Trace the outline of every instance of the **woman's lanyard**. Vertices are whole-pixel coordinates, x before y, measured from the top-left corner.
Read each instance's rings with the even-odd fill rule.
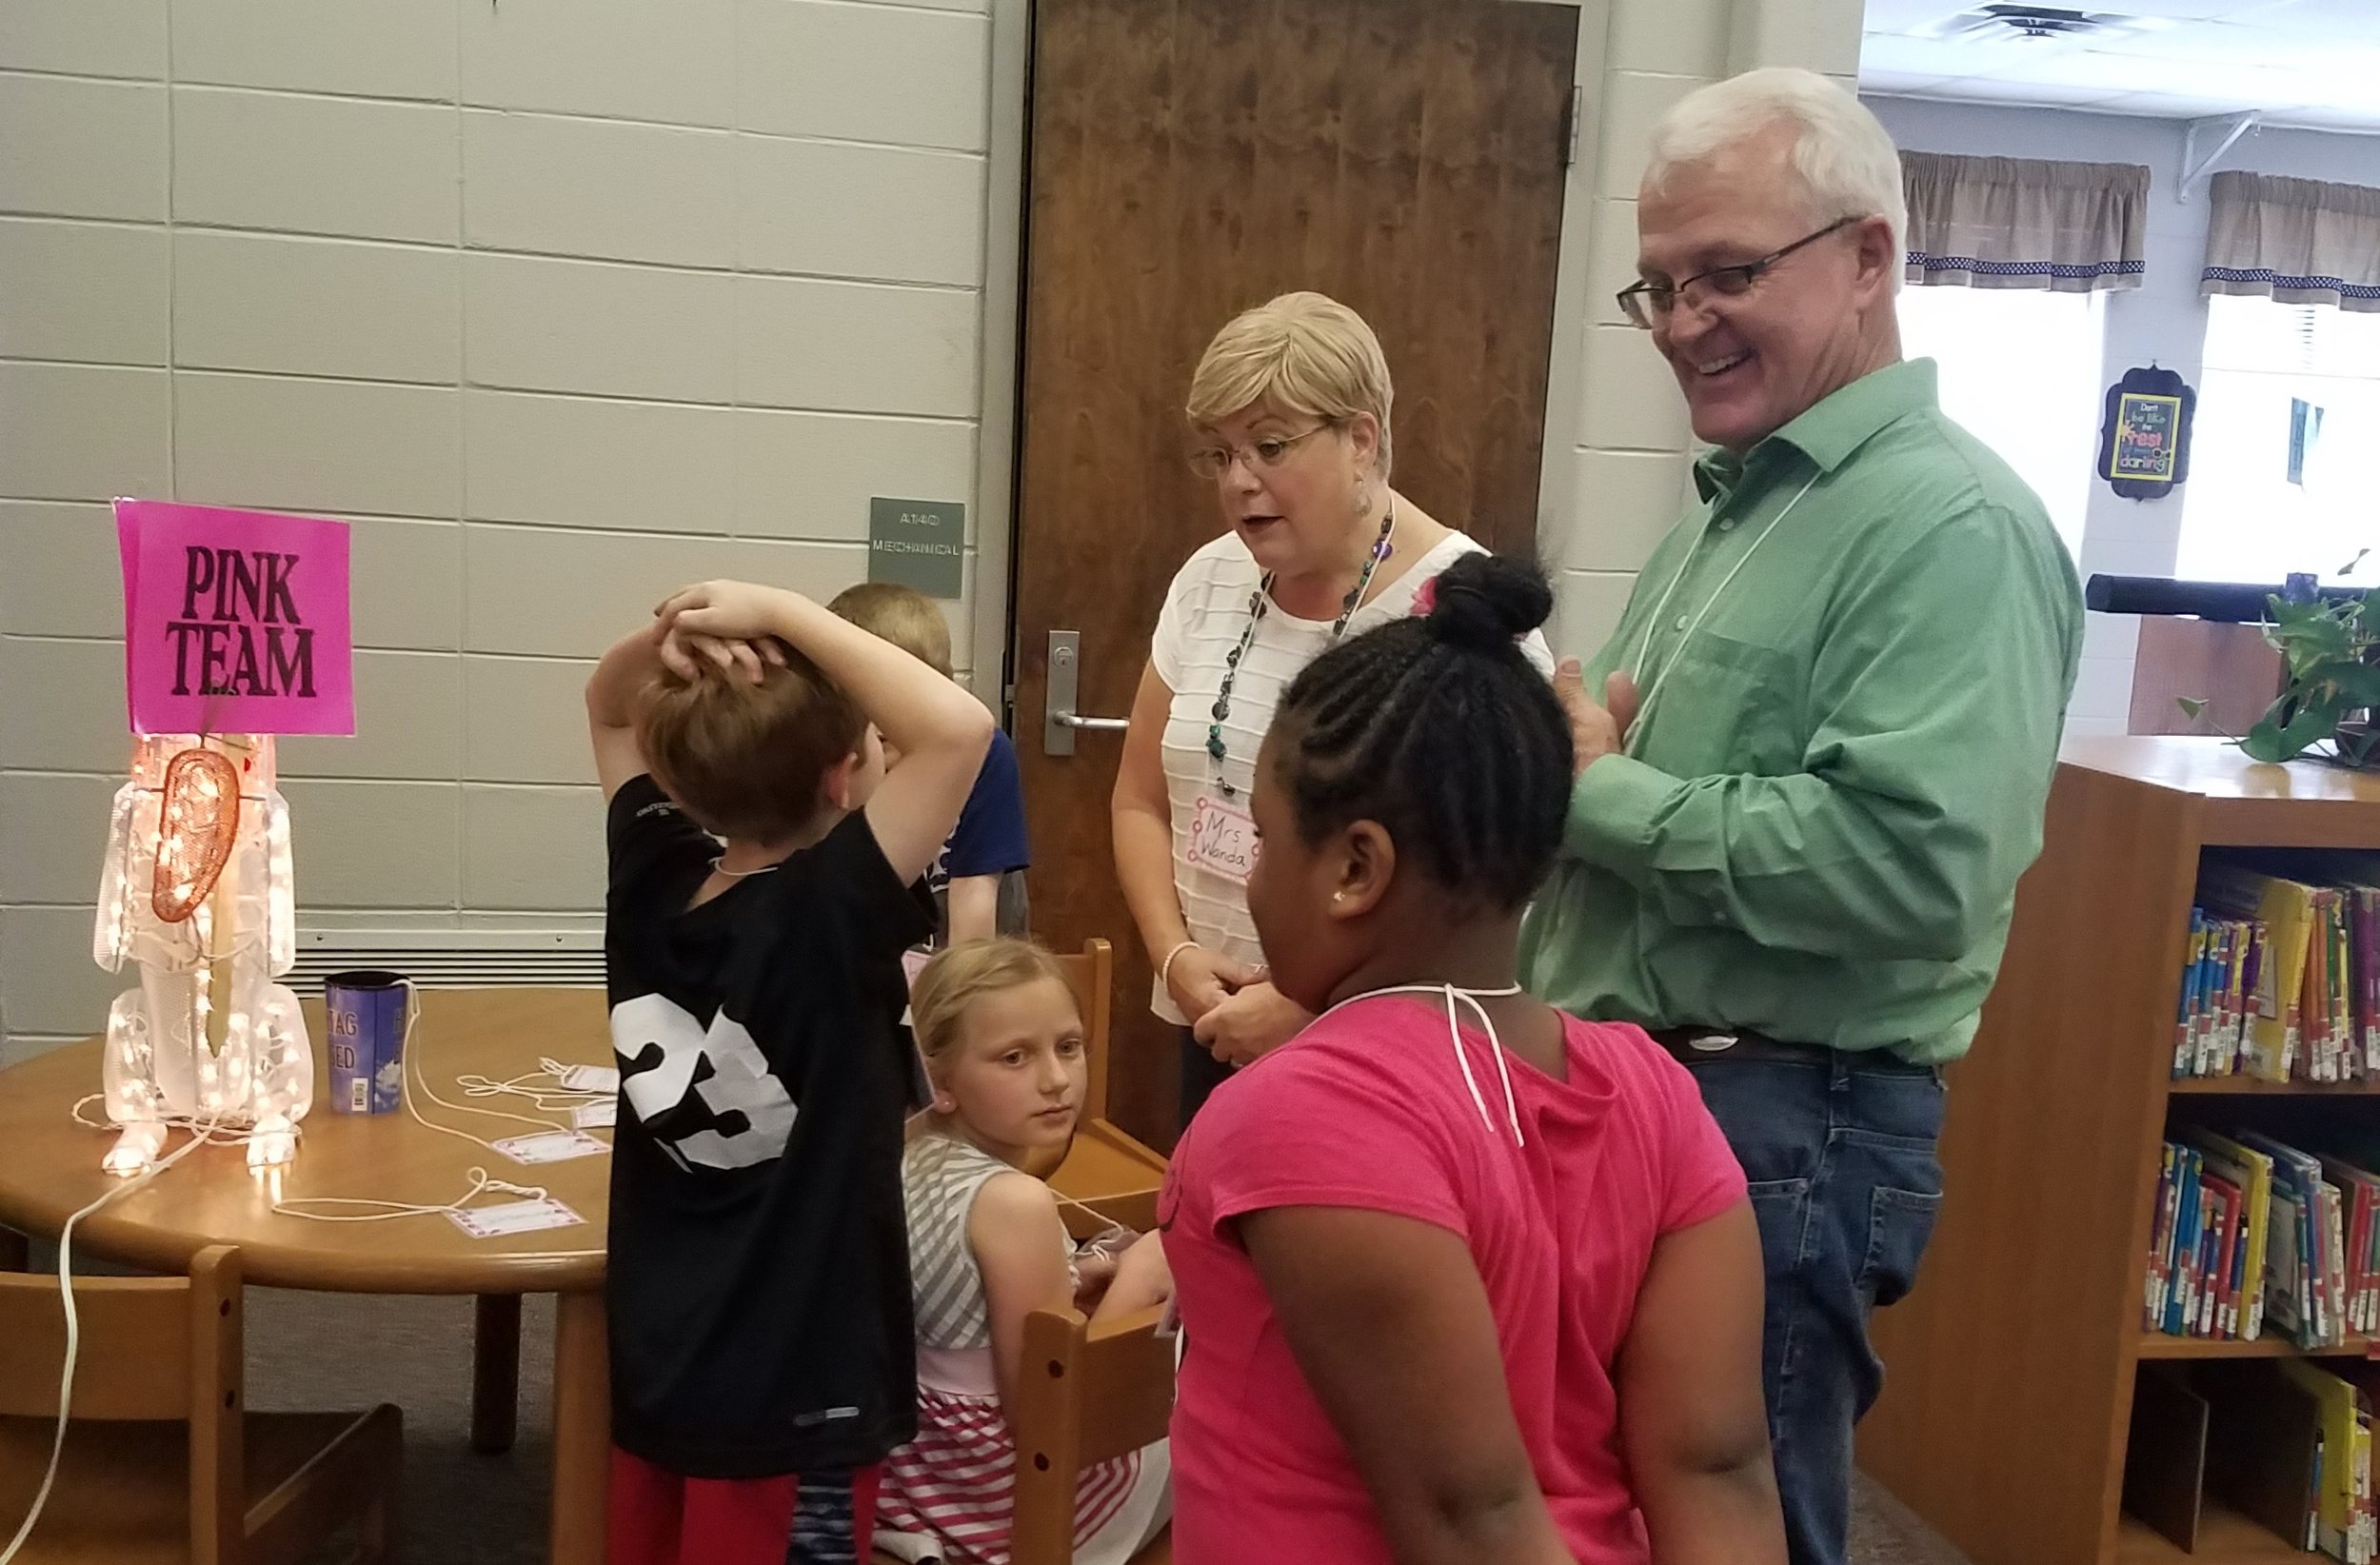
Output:
[[[1684,650],[1720,597],[1769,537],[1816,484],[1822,473],[1815,473],[1778,512],[1762,528],[1754,541],[1723,577],[1686,627],[1657,675],[1642,692],[1625,748],[1633,756],[1655,701]],[[1639,673],[1673,596],[1693,565],[1701,541],[1697,538],[1657,601],[1649,618],[1634,669]]]
[[[1473,990],[1447,984],[1413,984],[1385,987],[1352,996],[1324,1011],[1323,1018],[1362,1000],[1397,994],[1421,994],[1441,996],[1445,1001],[1447,1024],[1454,1053],[1470,1095],[1490,1135],[1497,1129],[1462,1042],[1455,1007],[1458,998],[1467,1003],[1482,1022],[1501,1082],[1507,1120],[1517,1145],[1526,1146],[1517,1111],[1517,1103],[1502,1046],[1493,1021],[1480,1000],[1487,998],[1509,998],[1524,992],[1519,985],[1492,990]]]

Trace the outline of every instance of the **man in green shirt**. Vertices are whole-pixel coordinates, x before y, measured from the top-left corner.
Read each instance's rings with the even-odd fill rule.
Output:
[[[2042,811],[2078,656],[2083,609],[2073,565],[2038,500],[2001,460],[1940,413],[1931,361],[1902,362],[1894,307],[1905,218],[1896,153],[1882,128],[1847,91],[1808,71],[1762,70],[1690,94],[1658,127],[1638,206],[1641,278],[1620,300],[1676,372],[1706,454],[1695,466],[1699,501],[1646,563],[1617,630],[1585,673],[1567,664],[1560,682],[1579,764],[1561,859],[1526,924],[1522,956],[1532,991],[1581,1016],[1640,1022],[1688,1064],[1751,1179],[1769,1273],[1765,1376],[1774,1447],[1795,1565],[1842,1565],[1854,1424],[1880,1389],[1866,1315],[1907,1291],[1939,1201],[1940,1071],[1966,1050],[2003,952],[2017,878],[2039,850]]]

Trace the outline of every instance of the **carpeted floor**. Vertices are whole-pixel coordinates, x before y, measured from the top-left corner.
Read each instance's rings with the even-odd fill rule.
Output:
[[[545,1556],[549,1432],[552,1310],[549,1299],[531,1299],[525,1314],[520,1433],[514,1451],[497,1457],[475,1455],[467,1444],[472,1310],[470,1300],[314,1296],[256,1288],[248,1294],[248,1351],[250,1404],[265,1409],[368,1405],[385,1399],[405,1409],[407,1464],[398,1557],[411,1565],[537,1565]],[[1967,1565],[1964,1559],[1889,1496],[1863,1481],[1854,1502],[1852,1565]],[[325,1552],[323,1561],[340,1558],[344,1552]]]

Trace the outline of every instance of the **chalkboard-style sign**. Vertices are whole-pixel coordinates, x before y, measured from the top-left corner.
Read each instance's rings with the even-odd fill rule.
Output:
[[[2177,372],[2152,366],[2131,369],[2107,391],[2096,471],[2120,495],[2138,500],[2160,498],[2187,479],[2190,434],[2196,395]]]

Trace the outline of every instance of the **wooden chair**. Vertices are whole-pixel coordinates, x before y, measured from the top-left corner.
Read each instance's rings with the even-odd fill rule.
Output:
[[[360,1520],[360,1560],[385,1559],[401,1458],[401,1413],[387,1404],[361,1413],[248,1414],[244,1407],[242,1275],[237,1250],[216,1245],[198,1254],[187,1278],[78,1279],[74,1285],[80,1337],[69,1429],[56,1483],[16,1565],[274,1565],[298,1560],[344,1521]],[[20,1524],[41,1481],[53,1438],[65,1346],[65,1316],[55,1277],[0,1274],[0,1543]]]
[[[1081,954],[1056,957],[1075,994],[1084,1022],[1089,1070],[1082,1121],[1105,1120],[1108,1107],[1108,1057],[1111,1034],[1113,954],[1109,941],[1095,938],[1086,941]]]
[[[1027,1317],[1014,1425],[1019,1448],[1011,1550],[1013,1565],[1071,1565],[1078,1478],[1084,1466],[1121,1456],[1166,1436],[1174,1397],[1175,1342],[1157,1332],[1161,1311],[1154,1308],[1093,1324],[1077,1311],[1036,1311]],[[1134,1565],[1171,1565],[1170,1528],[1135,1556]]]

